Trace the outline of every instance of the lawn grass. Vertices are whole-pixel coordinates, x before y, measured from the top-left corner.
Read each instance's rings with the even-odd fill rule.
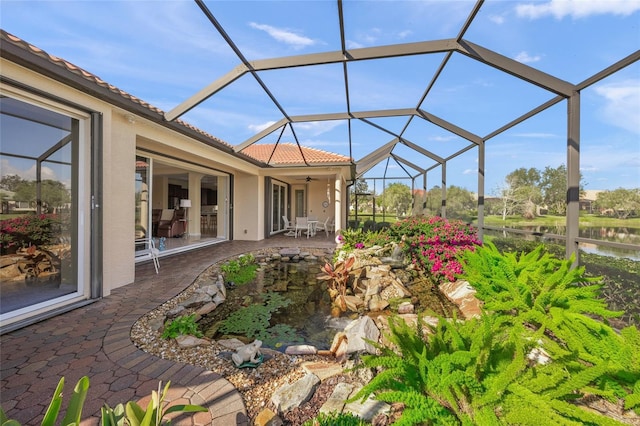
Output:
[[[503,226],[507,227],[520,226],[562,226],[566,225],[566,218],[563,216],[557,216],[549,215],[537,217],[530,219],[525,219],[520,216],[508,216],[504,221],[500,215],[489,215],[484,218],[485,225],[494,226]],[[580,216],[579,220],[580,226],[624,227],[640,228],[640,218],[636,218],[620,219],[616,218],[585,214]]]

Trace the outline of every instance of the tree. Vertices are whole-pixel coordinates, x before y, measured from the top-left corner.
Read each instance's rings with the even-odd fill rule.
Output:
[[[379,199],[379,203],[388,211],[394,212],[398,216],[406,215],[412,203],[412,196],[410,187],[405,184],[399,183],[392,183],[385,188]]]
[[[465,213],[476,209],[477,203],[473,193],[464,188],[453,185],[447,187],[446,195],[447,217],[457,217],[459,218],[465,216]]]
[[[366,194],[370,194],[370,192],[367,181],[364,179],[357,179],[354,184],[353,188],[353,192],[354,196],[352,200],[353,208],[355,208],[356,196],[359,211],[362,212],[367,211],[371,212],[372,206],[372,195],[363,195]]]
[[[556,168],[547,166],[541,174],[540,185],[543,196],[543,200],[550,212],[562,216],[566,214],[567,202],[567,170],[564,164]],[[580,175],[580,181],[579,190],[581,194],[583,190],[582,175]]]
[[[63,183],[55,180],[43,180],[40,185],[40,200],[43,207],[50,211],[52,211],[63,206],[71,201],[70,193]],[[37,185],[35,181],[28,181],[24,180],[15,188],[14,200],[19,201],[33,203],[37,202]]]
[[[0,189],[4,189],[8,191],[15,192],[19,185],[26,181],[22,179],[19,175],[15,174],[11,175],[7,175],[3,176],[0,180]]]
[[[515,170],[506,176],[504,183],[497,191],[502,201],[502,212],[503,220],[506,220],[506,215],[521,214],[526,218],[534,218],[536,211],[536,206],[542,201],[542,196],[538,186],[540,179],[540,174],[537,169],[533,168],[528,169],[520,168]]]
[[[604,191],[597,194],[596,201],[596,206],[601,212],[609,210],[619,218],[621,219],[625,219],[634,214],[637,215],[640,211],[640,188],[630,189],[619,188],[612,191]]]

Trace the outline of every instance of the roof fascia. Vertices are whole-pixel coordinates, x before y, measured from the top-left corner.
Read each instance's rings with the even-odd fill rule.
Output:
[[[71,71],[43,56],[36,54],[4,37],[4,30],[0,52],[0,57],[67,86],[80,91],[87,95],[148,120],[168,129],[183,135],[256,166],[263,167],[269,167],[263,163],[245,155],[235,152],[233,148],[201,133],[192,128],[177,121],[166,121],[161,113],[156,112],[143,105],[110,90],[108,86],[103,86],[98,83]]]

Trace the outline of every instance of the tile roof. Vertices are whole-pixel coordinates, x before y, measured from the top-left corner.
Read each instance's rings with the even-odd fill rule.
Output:
[[[261,144],[256,143],[244,148],[241,152],[255,159],[271,165],[305,165],[305,159],[307,164],[322,164],[345,163],[350,163],[351,159],[345,156],[313,148],[305,147],[300,147],[296,144],[291,143]]]
[[[283,143],[277,144],[253,144],[238,153],[242,155],[266,164],[271,156],[270,165],[305,165],[305,158],[307,164],[321,164],[350,163],[350,158],[337,154],[312,148],[302,147],[304,155],[303,159],[297,144]],[[164,111],[106,82],[98,76],[83,69],[59,57],[52,55],[12,34],[0,29],[0,41],[8,43],[41,58],[67,72],[79,77],[86,82],[107,90],[123,100],[140,106],[151,113],[154,118],[160,122],[164,121]],[[198,134],[211,141],[233,149],[232,145],[178,118],[175,123]],[[272,157],[271,157],[274,147],[278,147]]]
[[[81,77],[88,82],[108,90],[108,91],[121,97],[125,100],[134,103],[143,107],[151,112],[156,114],[160,120],[164,119],[164,111],[106,82],[98,76],[83,69],[59,57],[50,54],[39,48],[4,30],[0,29],[0,41],[9,43],[48,61],[77,76]],[[175,122],[215,142],[231,147],[232,145],[182,120],[178,119]]]

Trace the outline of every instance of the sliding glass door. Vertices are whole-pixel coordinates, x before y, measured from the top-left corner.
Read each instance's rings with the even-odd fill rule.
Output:
[[[272,202],[271,233],[279,232],[285,229],[285,225],[283,216],[287,217],[287,187],[286,185],[272,180]]]
[[[16,320],[28,318],[31,312],[41,311],[88,296],[89,286],[82,286],[79,278],[89,259],[86,241],[88,218],[88,195],[86,166],[90,144],[89,128],[90,116],[27,94],[3,91],[0,97],[0,161],[2,165],[0,179],[1,210],[0,215],[0,260],[2,264],[0,308],[0,322],[3,326]]]

